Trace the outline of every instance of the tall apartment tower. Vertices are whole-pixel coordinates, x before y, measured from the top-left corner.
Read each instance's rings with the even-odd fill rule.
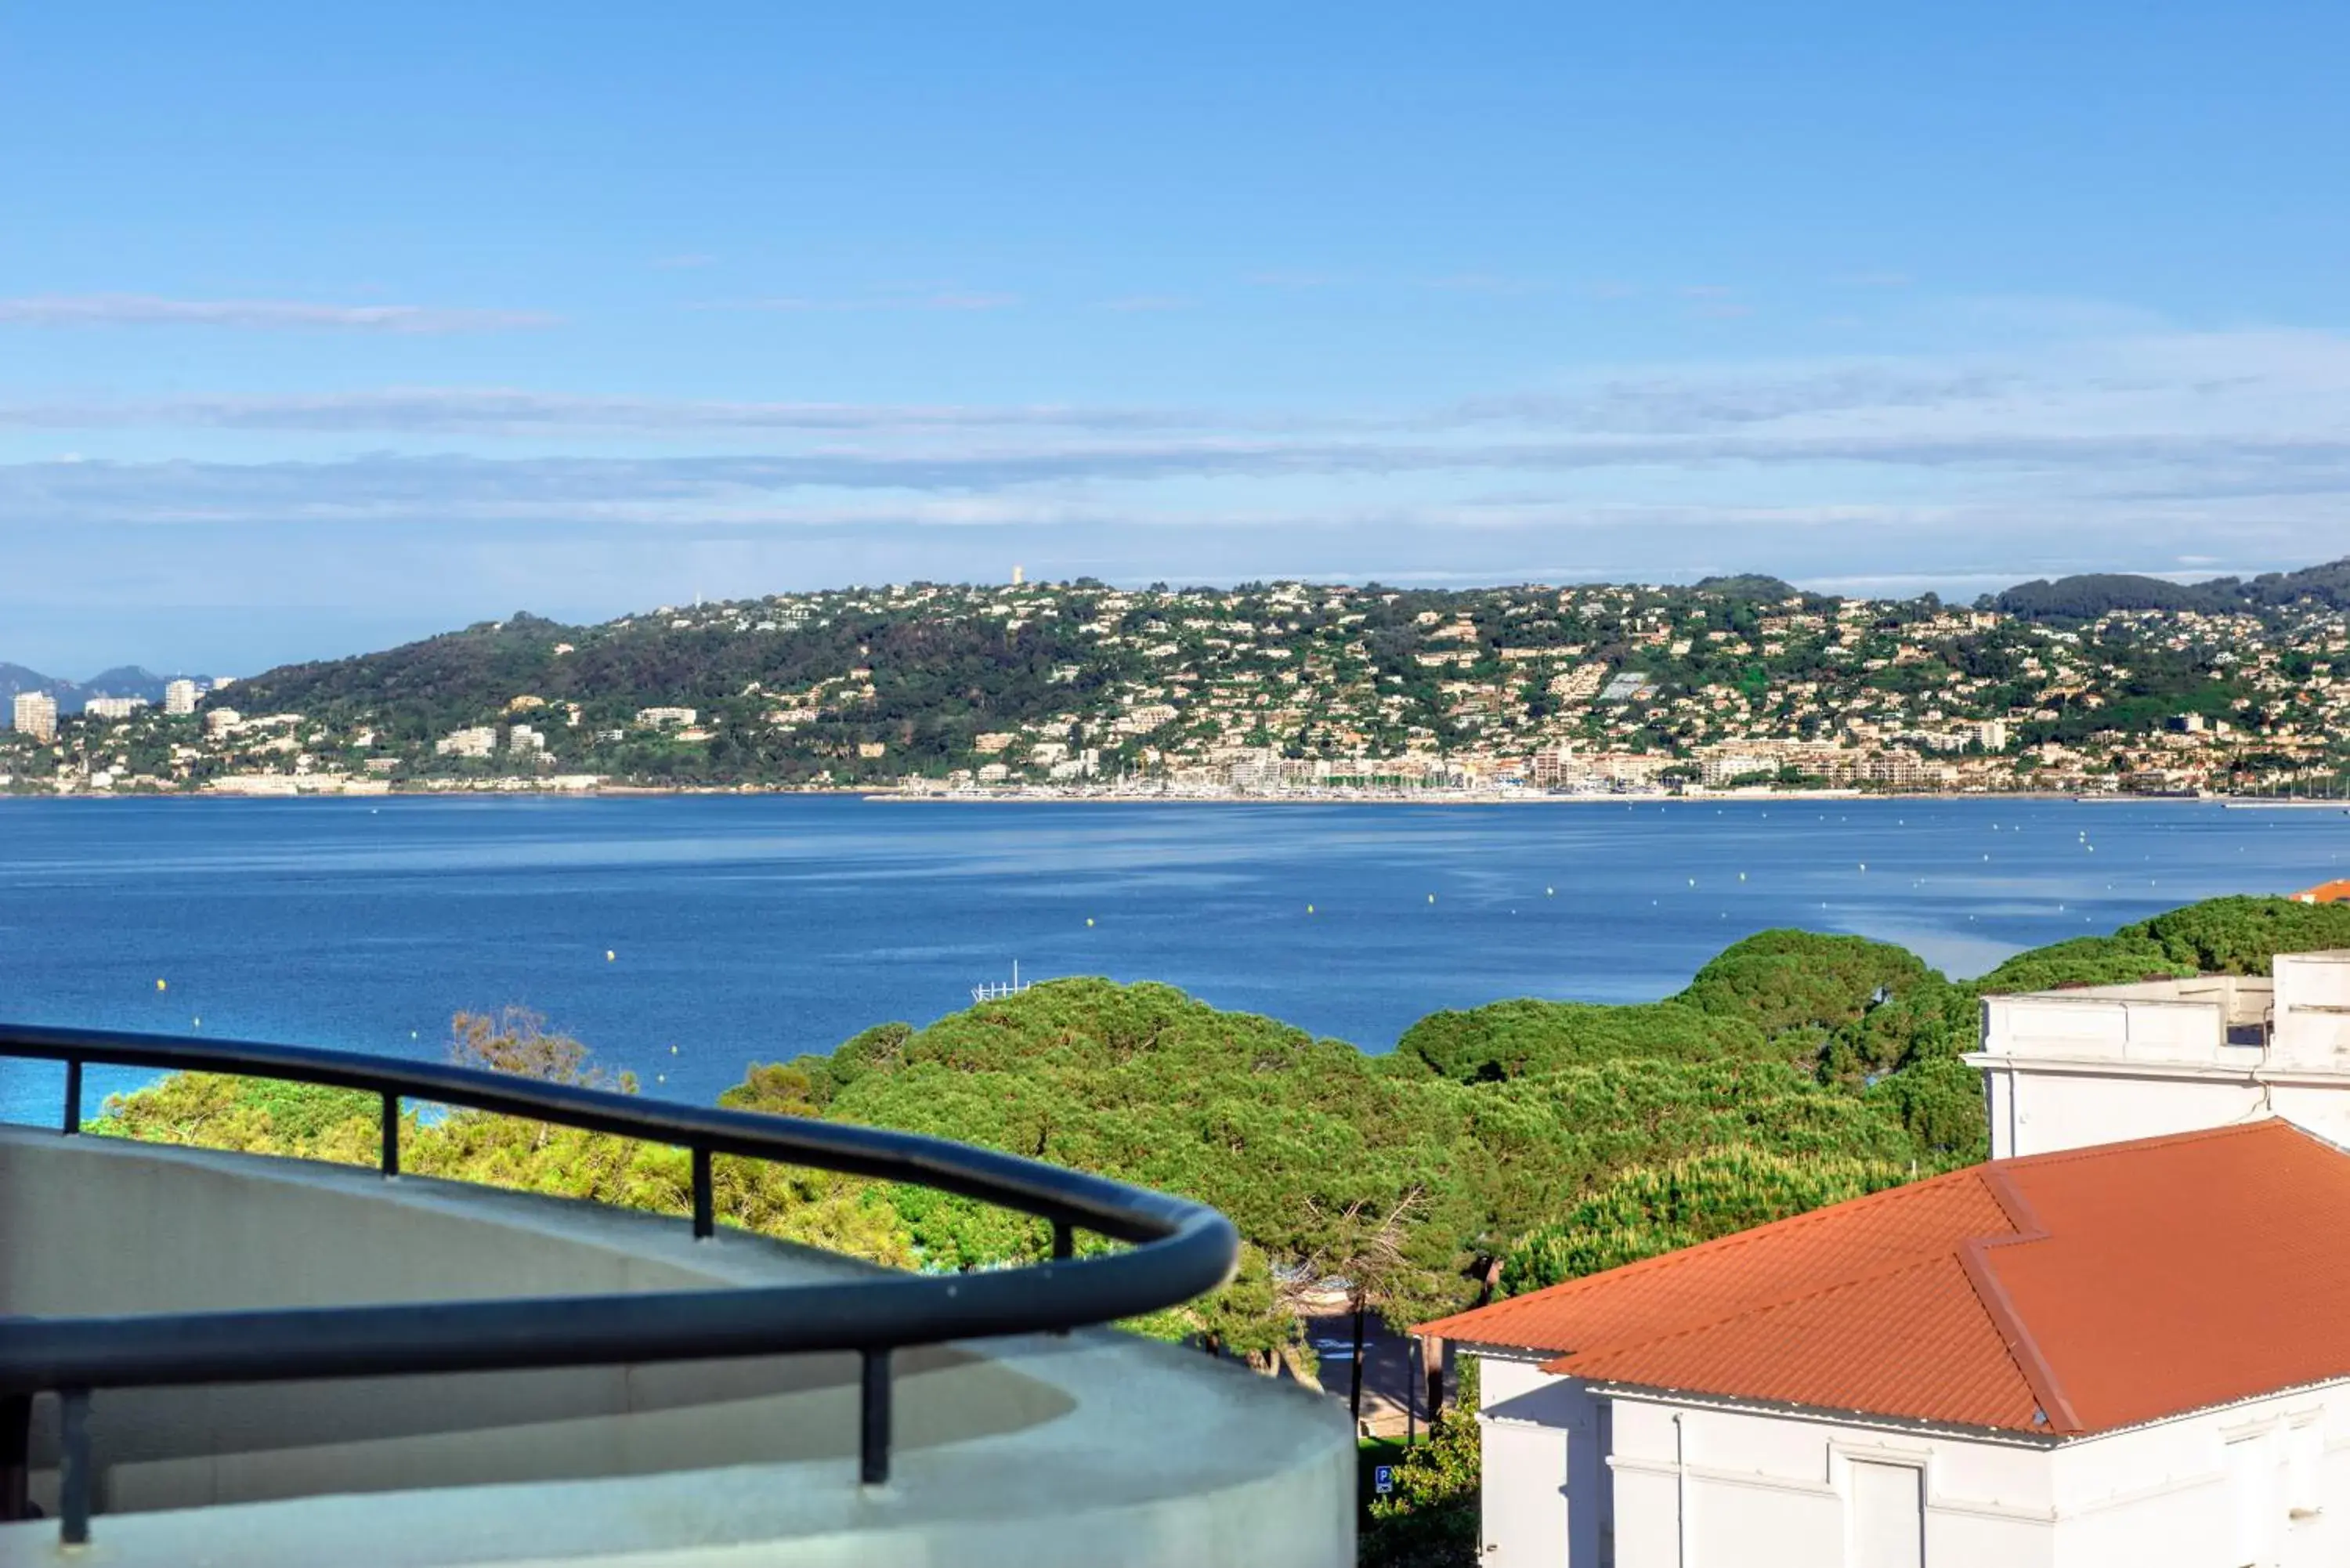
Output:
[[[166,684],[164,698],[164,711],[169,715],[186,715],[194,713],[198,696],[196,683],[192,680],[182,678],[172,680]]]
[[[46,743],[55,740],[57,733],[57,709],[55,698],[44,692],[26,691],[15,695],[13,709],[13,723],[16,730]]]

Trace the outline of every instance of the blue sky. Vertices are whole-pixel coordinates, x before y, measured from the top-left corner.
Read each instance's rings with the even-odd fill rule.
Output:
[[[381,5],[0,8],[0,657],[71,676],[121,660],[226,672],[367,648],[516,609],[593,618],[666,601],[924,576],[1220,580],[1295,574],[1437,584],[1769,571],[1831,589],[1966,593],[2067,570],[2255,571],[2350,554],[2350,123],[2345,5],[1220,7]]]

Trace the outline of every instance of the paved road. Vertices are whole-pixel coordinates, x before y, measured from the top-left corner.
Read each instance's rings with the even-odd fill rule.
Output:
[[[1408,1425],[1407,1391],[1411,1388],[1415,1364],[1413,1342],[1372,1314],[1367,1317],[1363,1419],[1374,1436],[1402,1435]],[[1306,1317],[1307,1338],[1318,1355],[1323,1387],[1342,1403],[1347,1398],[1352,1358],[1352,1320],[1349,1313],[1338,1311]],[[1427,1417],[1423,1390],[1417,1401],[1419,1425],[1424,1429]]]

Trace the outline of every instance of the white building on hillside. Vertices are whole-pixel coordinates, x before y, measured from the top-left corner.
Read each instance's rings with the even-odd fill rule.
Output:
[[[488,758],[495,750],[498,735],[495,726],[474,726],[455,730],[434,742],[435,754],[472,758]]]
[[[53,696],[41,691],[25,691],[15,694],[12,708],[13,728],[44,743],[55,741],[57,728],[57,705]]]
[[[1967,1060],[1984,1070],[1992,1154],[1997,1158],[2231,1124],[2273,1112],[2350,1147],[2350,950],[2278,955],[2272,979],[2216,975],[1987,998],[1981,1051]]]
[[[2282,1568],[2350,1560],[2350,951],[2279,956],[2273,981],[2217,976],[1987,1000],[1982,1049],[1994,1160],[1423,1325],[1479,1362],[1483,1487],[1482,1563],[1494,1568],[2102,1568],[2107,1564]]]

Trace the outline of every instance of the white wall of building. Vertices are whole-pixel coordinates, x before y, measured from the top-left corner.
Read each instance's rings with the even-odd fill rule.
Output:
[[[2169,981],[1986,998],[1981,1052],[1968,1059],[1984,1070],[1992,1157],[2004,1158],[2230,1125],[2272,1114],[2282,1116],[2334,1142],[2350,1146],[2350,953],[2279,955],[2274,981],[2210,975]]]
[[[2350,1561],[2350,1385],[2334,1384],[2089,1438],[2047,1441],[1588,1385],[1543,1373],[1532,1353],[1482,1349],[1484,1517],[1482,1563],[1496,1568],[2306,1568]]]

